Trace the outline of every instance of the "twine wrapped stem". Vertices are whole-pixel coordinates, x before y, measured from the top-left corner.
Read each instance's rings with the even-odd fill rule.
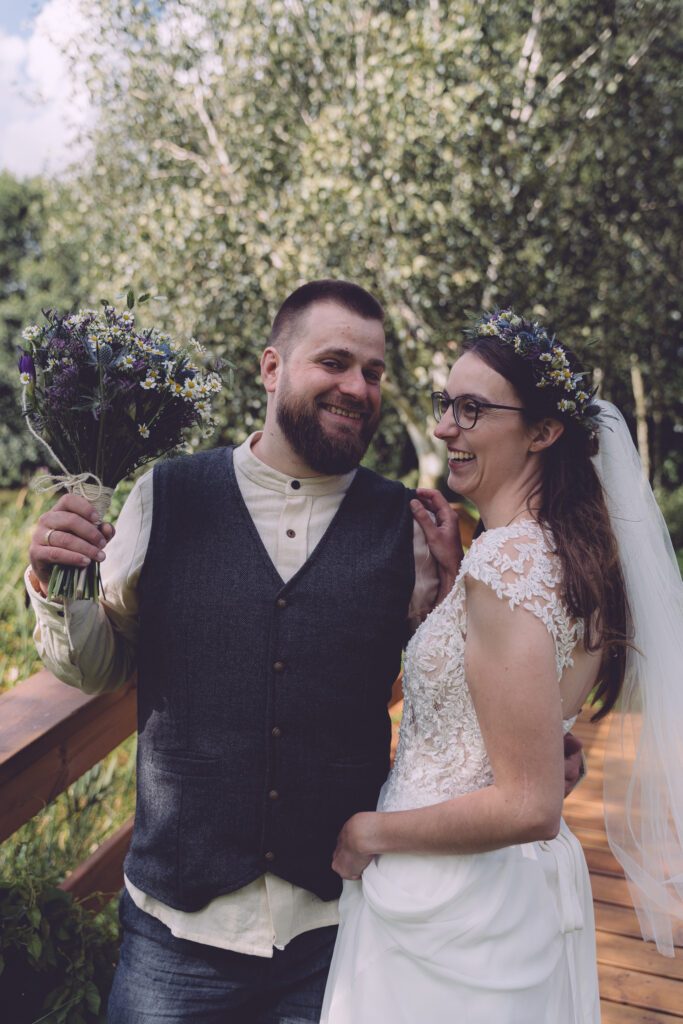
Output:
[[[37,493],[52,494],[62,490],[82,496],[94,506],[102,523],[110,507],[114,489],[106,486],[94,473],[86,472],[75,474],[71,473],[56,454],[51,446],[32,426],[26,402],[26,388],[24,390],[22,402],[25,419],[29,431],[47,450],[62,472],[61,474],[44,474],[34,479],[31,486]],[[92,562],[85,568],[55,565],[52,571],[48,587],[47,599],[61,598],[98,600],[101,580],[98,562]]]
[[[37,493],[52,494],[62,490],[82,496],[94,506],[102,523],[111,505],[114,489],[105,486],[97,476],[91,473],[71,474],[66,471],[62,474],[45,474],[36,478],[31,485]],[[47,595],[50,600],[59,597],[75,599],[98,599],[101,581],[100,576],[99,563],[93,561],[85,568],[55,565],[50,578]]]

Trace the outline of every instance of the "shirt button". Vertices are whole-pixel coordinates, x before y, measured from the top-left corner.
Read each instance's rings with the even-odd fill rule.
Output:
[[[275,858],[275,855],[273,851],[269,851],[265,853],[265,860],[269,862],[273,862]]]
[[[296,490],[300,489],[301,485],[300,481],[296,480],[291,480],[291,485],[292,489]]]
[[[286,532],[286,536],[289,538],[293,538],[296,536],[296,532],[292,529],[288,529]]]
[[[276,661],[273,665],[273,670],[278,673],[284,672],[285,667],[284,662],[280,661]]]
[[[282,733],[282,731],[280,727],[274,726],[271,731],[271,735],[276,738],[277,738],[281,737]]]
[[[277,790],[273,789],[269,791],[268,796],[271,801],[275,801],[280,798],[279,797],[279,793]]]
[[[278,598],[276,602],[276,606],[281,609],[283,609],[287,607],[287,600],[284,598]]]

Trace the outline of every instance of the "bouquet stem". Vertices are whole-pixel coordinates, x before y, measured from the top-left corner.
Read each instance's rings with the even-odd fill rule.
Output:
[[[80,568],[74,566],[54,565],[49,582],[47,596],[49,600],[57,598],[72,600],[98,600],[101,589],[100,563],[92,560],[86,567]],[[106,486],[92,473],[71,474],[66,472],[63,476],[47,474],[33,481],[32,487],[40,493],[50,493],[61,489],[84,496],[95,508],[102,523],[110,507],[114,489]],[[94,484],[86,482],[90,478],[96,482]]]
[[[48,586],[47,596],[48,600],[59,598],[71,600],[98,600],[101,589],[101,582],[100,567],[98,562],[91,562],[88,566],[81,569],[73,566],[54,565]]]

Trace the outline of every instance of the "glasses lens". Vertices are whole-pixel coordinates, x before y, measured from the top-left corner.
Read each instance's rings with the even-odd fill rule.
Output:
[[[455,418],[459,426],[463,429],[468,429],[473,427],[476,423],[478,415],[478,405],[474,400],[466,397],[462,397],[455,400],[454,405],[454,410]]]
[[[433,414],[438,423],[448,409],[449,402],[446,396],[441,393],[437,392],[432,394]]]

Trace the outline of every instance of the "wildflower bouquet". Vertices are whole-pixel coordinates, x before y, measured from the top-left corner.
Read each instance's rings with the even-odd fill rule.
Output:
[[[23,411],[29,430],[44,444],[64,474],[43,479],[37,487],[48,492],[63,489],[86,496],[104,519],[116,485],[140,466],[180,447],[188,428],[202,425],[205,437],[212,431],[211,398],[223,388],[218,369],[201,370],[188,352],[156,328],[140,330],[135,326],[134,295],[128,293],[128,308],[122,312],[105,303],[101,312],[85,309],[70,315],[44,310],[45,324],[28,326],[22,334],[27,345],[19,359]],[[54,566],[47,596],[97,599],[99,591],[99,565],[93,562],[86,568]],[[204,351],[194,341],[194,358]]]

